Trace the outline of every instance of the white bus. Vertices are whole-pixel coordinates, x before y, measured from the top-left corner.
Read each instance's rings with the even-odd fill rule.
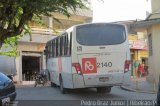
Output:
[[[130,79],[130,53],[127,34],[127,30],[125,26],[120,24],[106,23],[93,23],[87,24],[76,25],[68,29],[55,38],[47,42],[46,47],[47,68],[50,74],[51,85],[56,85],[60,86],[61,93],[66,93],[66,89],[87,88],[96,88],[98,92],[105,92],[109,93],[112,86],[120,86],[126,84]]]

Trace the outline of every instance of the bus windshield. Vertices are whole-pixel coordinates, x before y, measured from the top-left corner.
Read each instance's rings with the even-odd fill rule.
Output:
[[[111,45],[123,43],[126,39],[125,28],[124,26],[115,24],[89,24],[87,25],[77,26],[76,31],[76,36],[77,34],[76,38],[78,43],[84,45]]]

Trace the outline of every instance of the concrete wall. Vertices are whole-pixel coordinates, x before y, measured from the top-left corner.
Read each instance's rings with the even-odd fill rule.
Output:
[[[159,50],[160,44],[160,23],[159,25],[155,25],[151,27],[148,31],[149,33],[147,34],[152,34],[152,47],[153,53],[150,57],[149,55],[149,62],[148,60],[149,66],[149,74],[148,79],[153,82],[154,82],[155,79],[157,85],[158,83],[160,72],[160,48]]]
[[[18,50],[25,51],[39,52],[40,52],[44,51],[45,45],[45,44],[32,43],[28,43],[22,42],[23,43],[18,43]]]
[[[152,13],[154,13],[158,11],[160,12],[160,0],[151,0],[151,3]]]

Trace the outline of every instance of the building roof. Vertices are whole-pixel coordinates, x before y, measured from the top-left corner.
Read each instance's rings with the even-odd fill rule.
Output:
[[[148,15],[149,16],[145,19],[155,19],[160,18],[160,10],[155,12],[154,12]]]
[[[137,21],[134,22],[132,26],[134,29],[141,28],[146,28],[156,24],[160,24],[160,12],[156,12],[158,13],[153,13],[148,16],[145,20]]]
[[[150,25],[159,24],[160,22],[160,18],[156,19],[152,19],[140,21],[136,21],[133,25],[133,28],[146,28],[152,26]]]

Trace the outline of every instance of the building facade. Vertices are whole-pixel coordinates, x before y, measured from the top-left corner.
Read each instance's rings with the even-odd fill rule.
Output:
[[[146,32],[147,34],[148,39],[149,53],[148,63],[149,67],[148,68],[149,72],[149,76],[146,78],[150,81],[154,83],[152,84],[156,83],[154,84],[158,85],[160,73],[160,64],[159,66],[160,60],[160,52],[158,47],[160,47],[160,34],[159,36],[160,30],[160,1],[158,0],[152,0],[151,2],[152,12],[145,20],[136,22],[137,23],[133,24],[134,29],[138,32]]]
[[[130,50],[131,56],[130,54],[131,58],[131,69],[132,73],[131,71],[131,76],[137,78],[138,76],[138,68],[139,64],[143,64],[142,63],[144,64],[146,73],[147,73],[148,69],[147,71],[148,63],[148,49],[146,32],[136,32],[132,27],[134,26],[132,26],[135,22],[135,20],[128,20],[124,21],[120,21],[115,23],[125,24],[127,28],[129,36],[128,34],[128,37]],[[147,75],[148,74],[144,75],[147,76]]]
[[[132,72],[131,71],[131,76],[136,77],[138,77],[137,68],[138,70],[138,65],[144,63],[145,66],[148,67],[148,51],[147,40],[146,42],[144,37],[143,39],[141,38],[140,40],[139,36],[141,36],[140,34],[138,35],[133,34],[129,34],[128,38],[129,40],[129,44],[131,56],[131,64],[132,62],[131,66]],[[147,68],[145,71],[147,72]]]

